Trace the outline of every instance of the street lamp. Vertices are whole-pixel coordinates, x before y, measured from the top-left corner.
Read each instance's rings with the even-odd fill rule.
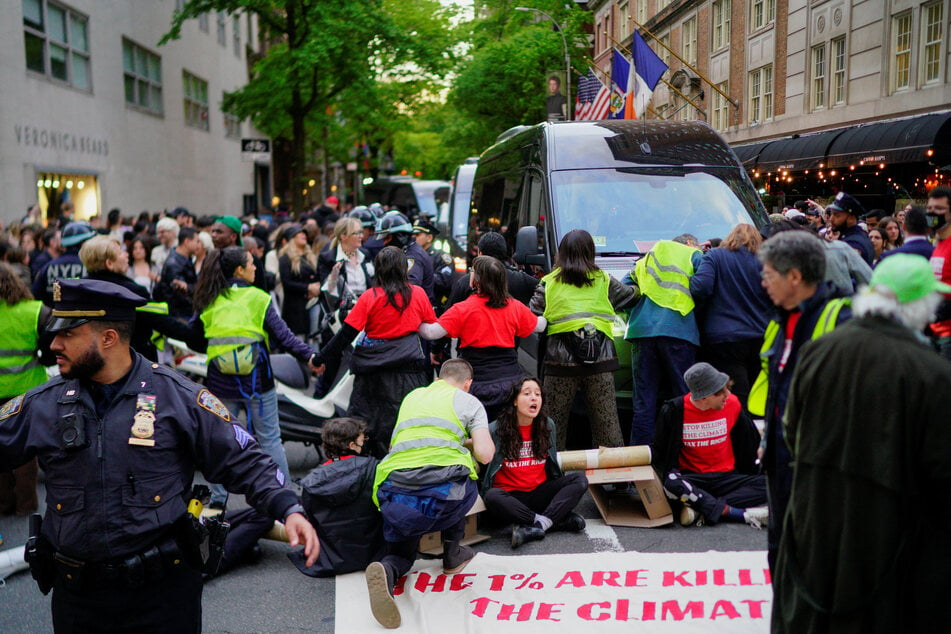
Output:
[[[571,120],[571,74],[570,59],[568,45],[561,26],[552,16],[538,8],[530,7],[515,7],[515,11],[532,11],[540,14],[552,22],[562,38],[566,61],[566,120]]]

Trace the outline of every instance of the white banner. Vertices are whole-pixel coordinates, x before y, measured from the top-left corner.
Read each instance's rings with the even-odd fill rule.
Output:
[[[397,584],[396,601],[402,616],[402,630],[422,634],[501,632],[521,633],[630,633],[635,626],[649,632],[745,632],[768,632],[772,597],[766,552],[709,552],[701,553],[603,553],[526,556],[498,556],[478,554],[461,574],[442,575],[441,560],[418,560],[412,571]],[[336,633],[380,632],[382,628],[372,617],[363,573],[354,573],[336,578]]]

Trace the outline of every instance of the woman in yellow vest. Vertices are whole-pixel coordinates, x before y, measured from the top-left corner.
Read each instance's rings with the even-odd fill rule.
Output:
[[[595,247],[591,235],[585,230],[572,230],[562,238],[556,258],[556,268],[542,279],[529,305],[535,314],[544,316],[548,321],[546,350],[544,358],[544,390],[548,398],[549,414],[556,424],[558,450],[565,450],[569,413],[577,391],[582,389],[589,421],[592,446],[620,446],[624,444],[619,424],[613,376],[619,365],[613,338],[613,326],[616,312],[634,304],[638,297],[637,287],[627,286],[612,278],[595,264]]]
[[[249,429],[262,447],[278,464],[285,478],[289,476],[288,463],[281,440],[278,416],[277,396],[269,359],[269,345],[272,341],[304,362],[310,362],[315,351],[294,336],[273,305],[271,295],[252,286],[256,268],[251,254],[243,247],[228,247],[209,252],[195,286],[193,328],[202,328],[204,339],[196,342],[198,348],[207,347],[208,371],[205,384],[229,409],[236,419],[242,410],[247,413]],[[224,489],[215,484],[212,488],[212,503],[222,503],[226,496]]]
[[[0,263],[0,322],[3,326],[0,330],[0,405],[46,381],[47,374],[37,355],[37,350],[45,350],[44,360],[49,366],[54,360],[47,347],[53,338],[45,334],[45,327],[52,312],[39,301],[34,300],[30,291],[19,278],[16,271],[8,263]],[[38,471],[36,457],[24,465],[11,472],[0,472],[0,515],[8,514],[27,515],[36,511],[38,504],[36,488]]]

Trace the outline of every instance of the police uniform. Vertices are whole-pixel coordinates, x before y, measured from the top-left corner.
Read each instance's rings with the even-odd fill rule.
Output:
[[[46,553],[54,554],[47,568],[53,577],[53,620],[56,631],[88,631],[119,624],[130,631],[198,631],[201,625],[201,577],[181,528],[196,467],[208,478],[245,494],[256,509],[278,519],[300,509],[296,495],[285,487],[285,476],[244,429],[232,420],[226,407],[209,391],[131,350],[132,365],[125,377],[108,386],[83,379],[58,377],[8,402],[0,411],[0,469],[11,468],[36,455],[46,475],[47,509],[41,531]],[[116,321],[131,320],[144,299],[115,284],[93,280],[61,280],[49,331],[57,332],[75,328],[91,320]]]
[[[432,260],[425,250],[416,243],[415,239],[410,239],[404,249],[408,264],[408,279],[411,284],[417,285],[423,288],[432,303],[434,296],[434,288],[433,265]]]
[[[444,304],[452,288],[454,272],[453,260],[449,254],[432,246],[425,250],[432,264],[433,274],[433,290],[434,306],[438,309]],[[419,233],[425,233],[434,237],[439,235],[439,230],[429,221],[421,218],[413,227],[414,234]]]

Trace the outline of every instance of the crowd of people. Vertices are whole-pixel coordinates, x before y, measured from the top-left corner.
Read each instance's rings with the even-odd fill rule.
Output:
[[[183,208],[129,223],[114,209],[103,226],[62,216],[61,226],[11,225],[0,243],[0,305],[8,323],[0,362],[0,470],[0,511],[35,511],[37,462],[47,471],[47,495],[65,504],[70,478],[47,453],[105,451],[84,434],[83,407],[95,421],[113,415],[124,393],[135,416],[130,446],[154,446],[156,398],[146,384],[170,381],[163,337],[179,338],[209,357],[205,388],[194,397],[202,412],[179,406],[187,452],[209,479],[252,494],[247,523],[266,531],[272,518],[287,520],[306,551],[291,557],[303,573],[318,576],[365,569],[373,615],[387,628],[401,624],[393,586],[412,566],[421,535],[442,530],[446,574],[460,572],[476,553],[460,543],[468,511],[480,491],[490,513],[511,526],[512,548],[542,539],[551,530],[582,531],[586,522],[573,510],[588,487],[583,475],[559,470],[556,452],[567,449],[572,404],[580,390],[591,446],[651,445],[654,465],[684,527],[733,521],[768,527],[768,558],[777,593],[772,622],[779,631],[823,628],[836,618],[867,620],[849,608],[869,602],[815,572],[831,560],[845,578],[922,574],[935,582],[949,552],[948,535],[910,520],[913,529],[888,528],[894,549],[875,541],[883,560],[869,569],[851,544],[844,562],[834,547],[811,548],[831,534],[871,541],[860,511],[871,496],[883,513],[898,514],[901,494],[948,482],[949,435],[938,426],[941,377],[951,376],[951,256],[951,190],[935,188],[924,207],[908,206],[893,217],[864,210],[857,199],[841,191],[827,207],[805,200],[759,227],[741,223],[714,246],[686,233],[655,244],[621,281],[597,267],[593,237],[584,230],[571,230],[560,240],[553,270],[539,279],[514,267],[504,235],[482,234],[469,274],[454,275],[448,259],[432,249],[434,225],[376,205],[340,212],[336,198],[291,222],[229,216],[197,218]],[[303,505],[284,495],[290,475],[281,440],[270,355],[277,347],[311,366],[326,391],[343,362],[355,378],[347,417],[323,425],[324,462],[303,481]],[[613,321],[626,314],[634,387],[632,431],[625,439],[614,396],[614,373],[619,367]],[[129,490],[184,497],[184,487],[155,489],[124,452],[117,459]],[[33,399],[52,398],[62,416],[52,435],[25,427],[43,412],[19,395],[31,387]],[[517,363],[518,340],[539,332],[541,378],[526,376]],[[129,553],[63,542],[51,532],[47,537],[62,555],[85,562]],[[317,338],[321,313],[340,309],[342,326],[330,340]],[[209,413],[234,425],[233,442],[207,431]],[[224,546],[224,568],[239,560],[253,539]],[[142,530],[167,528],[181,509],[169,507]],[[54,588],[80,602],[87,589],[58,582]],[[887,369],[867,343],[887,339]],[[880,436],[855,430],[869,419],[883,419]],[[212,507],[224,508],[228,489],[213,484]],[[316,539],[300,522],[306,515],[325,544],[318,558]],[[54,621],[71,615],[75,603],[54,607]],[[63,376],[50,384],[43,366],[55,363]],[[213,450],[231,457],[225,465],[211,465]],[[125,387],[131,375],[142,378],[142,391]],[[253,452],[245,462],[235,453],[234,443]],[[450,358],[448,339],[458,340],[457,359]],[[830,493],[825,480],[838,481],[842,494]],[[131,553],[149,545],[143,538],[130,544]],[[932,562],[922,561],[925,547],[935,548]],[[850,492],[861,499],[837,506]],[[56,402],[62,384],[73,391]]]

